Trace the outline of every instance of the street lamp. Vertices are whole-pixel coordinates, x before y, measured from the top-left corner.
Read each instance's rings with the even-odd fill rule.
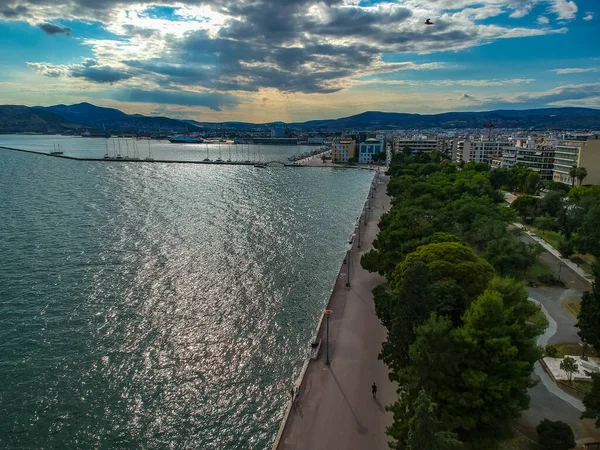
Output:
[[[329,354],[329,318],[332,312],[332,310],[325,310],[324,312],[326,319],[326,359],[325,364],[329,366],[330,365]]]
[[[558,266],[558,276],[559,282],[561,279],[561,270],[564,265],[566,265],[561,261],[559,261]]]
[[[361,247],[361,223],[362,213],[361,211],[361,216],[359,216],[357,224],[358,228],[358,239],[357,248],[360,249]]]
[[[350,287],[350,262],[351,250],[348,250],[347,253],[347,278],[346,287]]]

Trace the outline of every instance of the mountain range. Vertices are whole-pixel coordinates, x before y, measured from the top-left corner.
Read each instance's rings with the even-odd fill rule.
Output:
[[[567,107],[521,110],[501,110],[478,112],[450,112],[430,115],[371,111],[343,118],[284,124],[289,128],[301,130],[326,131],[347,130],[457,128],[481,128],[483,124],[492,123],[499,128],[544,129],[600,129],[600,109]],[[30,107],[18,105],[0,105],[0,133],[31,132],[78,132],[84,129],[101,131],[105,129],[109,132],[127,132],[156,133],[161,131],[169,133],[191,132],[222,127],[241,131],[255,129],[268,129],[273,126],[283,126],[283,122],[256,124],[244,122],[226,122],[220,123],[173,119],[165,117],[156,117],[137,114],[127,114],[117,109],[99,107],[86,102],[72,105],[57,105],[46,107]]]

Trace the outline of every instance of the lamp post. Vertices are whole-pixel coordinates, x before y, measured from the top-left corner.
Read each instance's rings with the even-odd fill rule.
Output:
[[[361,247],[361,223],[362,213],[361,211],[361,216],[359,216],[358,221],[358,239],[357,248],[360,249]]]
[[[561,279],[561,272],[562,268],[565,264],[561,261],[559,261],[558,268],[559,269],[558,272],[558,278],[560,282]]]
[[[329,354],[329,318],[332,312],[332,310],[325,310],[324,312],[326,319],[326,359],[325,364],[329,366],[330,365]]]
[[[347,255],[347,278],[346,287],[350,287],[350,262],[351,250],[348,250]]]

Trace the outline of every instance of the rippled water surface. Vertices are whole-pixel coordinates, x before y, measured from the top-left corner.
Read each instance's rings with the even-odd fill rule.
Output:
[[[373,177],[368,171],[309,168],[257,168],[241,166],[221,166],[79,162],[0,150],[0,448],[268,448],[275,436],[291,383],[300,367],[319,316],[333,285],[350,234]]]

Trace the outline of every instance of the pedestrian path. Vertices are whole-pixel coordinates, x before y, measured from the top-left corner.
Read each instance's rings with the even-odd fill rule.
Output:
[[[388,368],[377,358],[387,334],[376,315],[373,302],[372,289],[384,280],[379,275],[370,273],[360,267],[360,256],[372,248],[372,243],[378,231],[377,225],[381,213],[390,209],[390,200],[385,192],[387,180],[374,191],[368,225],[361,233],[362,238],[360,251],[355,241],[349,260],[350,266],[350,288],[346,287],[347,278],[345,270],[341,270],[328,306],[331,311],[329,326],[329,349],[330,365],[325,365],[325,330],[322,325],[319,336],[323,342],[318,359],[309,363],[301,385],[298,403],[292,407],[276,447],[283,450],[302,449],[388,450],[388,438],[384,430],[392,423],[392,415],[384,408],[396,399],[396,387],[388,378]],[[374,382],[377,386],[377,397],[373,398],[371,388]]]
[[[521,229],[525,233],[532,239],[541,245],[545,250],[553,255],[572,270],[587,281],[593,280],[593,276],[589,274],[579,266],[567,258],[563,258],[559,251],[557,250],[543,239],[526,229],[522,224],[518,223],[513,223],[514,226]]]

